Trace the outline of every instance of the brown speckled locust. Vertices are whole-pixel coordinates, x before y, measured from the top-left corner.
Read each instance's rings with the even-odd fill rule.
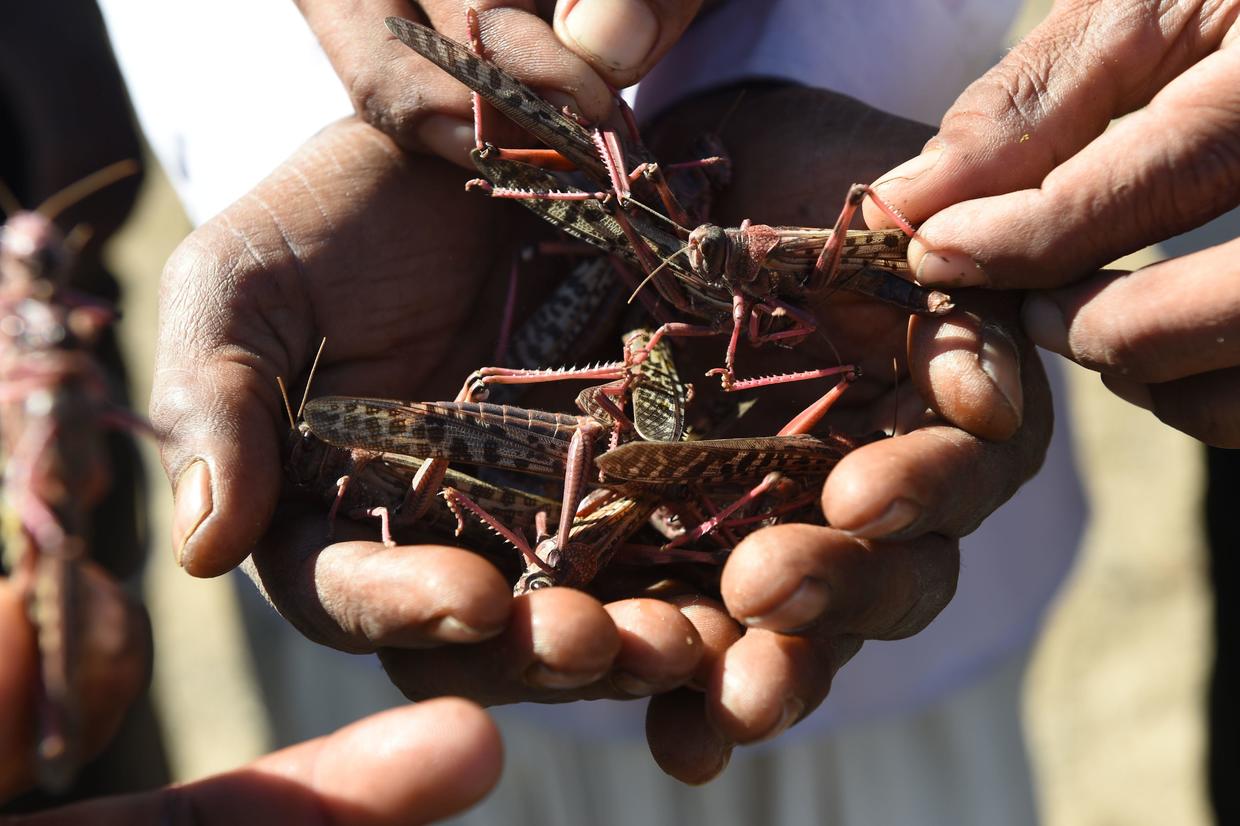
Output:
[[[396,37],[470,88],[474,94],[477,147],[471,156],[486,180],[470,182],[494,196],[516,199],[564,231],[641,267],[661,299],[680,312],[706,321],[705,326],[671,321],[658,330],[654,342],[664,335],[716,335],[732,331],[722,367],[712,370],[729,390],[820,377],[819,371],[737,381],[734,368],[737,345],[743,333],[754,343],[775,341],[790,346],[806,339],[816,328],[816,319],[797,305],[833,289],[849,289],[918,313],[943,314],[953,307],[947,295],[918,286],[908,278],[907,239],[914,230],[865,185],[853,185],[832,230],[749,224],[730,229],[705,223],[687,229],[683,210],[667,190],[657,163],[642,145],[630,118],[626,136],[605,128],[588,129],[568,113],[557,110],[521,82],[484,58],[476,12],[468,11],[472,50],[412,21],[389,17],[386,24]],[[588,178],[598,191],[583,189],[561,173],[525,161],[544,158],[524,150],[503,150],[484,142],[481,133],[481,99],[534,135]],[[904,232],[846,230],[855,212],[867,195],[901,226]],[[639,184],[655,196],[633,193],[632,187]],[[647,203],[662,202],[663,213]]]

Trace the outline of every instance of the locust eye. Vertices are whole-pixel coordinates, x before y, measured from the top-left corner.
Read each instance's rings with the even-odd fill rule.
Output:
[[[554,584],[548,576],[544,575],[537,575],[528,579],[527,586],[528,590],[534,590],[553,587]]]

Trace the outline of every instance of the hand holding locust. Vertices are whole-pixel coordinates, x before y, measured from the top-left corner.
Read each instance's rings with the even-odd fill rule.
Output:
[[[878,191],[920,225],[921,240],[910,246],[910,261],[924,283],[1031,289],[1022,311],[1025,328],[1036,343],[1101,373],[1104,384],[1123,399],[1152,411],[1161,420],[1212,445],[1240,447],[1240,298],[1235,261],[1240,239],[1130,273],[1096,269],[1118,257],[1193,228],[1240,204],[1240,51],[1237,47],[1238,2],[1086,2],[1058,3],[1048,18],[994,68],[962,94],[920,156],[883,175]]]
[[[497,329],[505,290],[507,233],[524,214],[460,191],[460,172],[434,161],[406,156],[372,127],[347,121],[324,131],[256,190],[190,237],[166,269],[153,414],[169,475],[177,482],[176,540],[182,562],[193,575],[215,575],[235,565],[253,548],[252,567],[276,606],[309,637],[349,651],[377,650],[397,685],[413,698],[458,692],[489,703],[653,694],[687,683],[705,691],[664,693],[649,709],[651,745],[662,765],[682,780],[706,780],[721,769],[732,746],[776,732],[823,700],[832,675],[865,639],[908,635],[928,623],[953,593],[958,561],[954,537],[971,529],[1037,467],[1048,431],[1045,388],[1036,369],[1019,372],[1012,338],[965,316],[914,335],[914,374],[954,419],[1016,438],[992,444],[942,422],[855,452],[828,481],[829,514],[841,526],[874,538],[900,531],[912,539],[867,544],[825,528],[790,525],[759,533],[737,549],[724,575],[724,595],[732,612],[755,626],[745,637],[718,603],[683,592],[670,600],[626,599],[608,604],[569,589],[545,589],[513,600],[508,585],[488,563],[468,551],[438,545],[385,549],[378,542],[344,541],[324,547],[324,514],[279,504],[281,408],[274,378],[304,374],[321,334],[331,341],[314,393],[357,392],[403,398],[449,398],[462,377],[489,358],[493,336],[463,333]],[[904,326],[865,334],[866,310],[853,308],[853,325],[831,335],[842,346],[872,351],[866,363],[882,365],[905,350]],[[787,210],[828,209],[842,187],[804,206],[761,158],[760,135],[744,133],[756,151],[743,159],[765,183],[738,187],[738,204],[768,187]],[[892,420],[873,396],[850,411],[860,429]],[[775,97],[768,114],[802,118],[804,101]],[[840,121],[809,120],[798,151]],[[822,605],[823,584],[842,597]],[[374,536],[374,526],[357,526],[353,536]],[[890,389],[884,380],[869,387],[878,397]],[[717,124],[719,102],[701,117]],[[894,143],[907,152],[915,132]],[[809,626],[800,637],[777,633]]]
[[[703,4],[700,0],[504,0],[488,0],[468,4],[477,10],[487,44],[499,63],[513,67],[518,78],[593,122],[603,122],[613,109],[612,89],[631,85],[645,75],[680,36]],[[377,40],[374,23],[390,16],[418,19],[457,41],[466,41],[465,6],[458,0],[367,0],[350,4],[347,14],[332,0],[297,0],[297,5],[321,43],[346,88],[359,116],[386,133],[405,149],[428,151],[472,169],[467,156],[474,144],[472,115],[468,97],[459,85],[391,39]],[[507,141],[509,135],[502,132],[495,136]]]

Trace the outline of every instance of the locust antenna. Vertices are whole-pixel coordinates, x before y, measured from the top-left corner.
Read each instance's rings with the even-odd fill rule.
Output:
[[[64,188],[47,199],[34,210],[50,220],[55,219],[63,210],[102,189],[122,179],[138,173],[141,167],[136,160],[126,159],[109,165]]]
[[[652,216],[668,224],[679,232],[688,235],[690,231],[667,216],[652,208],[644,204],[635,198],[630,197],[625,200],[625,205],[634,205],[644,210]]]
[[[7,185],[0,181],[0,207],[9,218],[15,214],[22,211],[22,205],[13,192]]]
[[[290,428],[296,430],[296,421],[291,406],[287,389],[282,377],[277,376],[276,379],[287,416],[290,423]]]
[[[661,263],[644,278],[633,291],[625,303],[632,303],[642,289],[663,269],[677,256],[682,254],[689,248],[686,246],[666,257],[662,259]]]
[[[314,375],[317,371],[321,356],[324,350],[326,342],[326,336],[321,341],[315,357],[312,363],[309,375],[307,380],[302,399],[297,412],[297,418],[301,417],[308,399],[310,389]]]

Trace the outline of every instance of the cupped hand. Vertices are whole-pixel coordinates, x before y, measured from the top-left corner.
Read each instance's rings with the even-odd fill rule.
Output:
[[[824,336],[792,351],[743,349],[737,361],[740,376],[792,371],[842,360],[861,365],[866,375],[846,392],[827,420],[835,427],[859,435],[895,425],[896,435],[855,449],[831,472],[823,488],[822,507],[832,528],[790,523],[767,528],[744,539],[732,553],[722,574],[722,596],[738,637],[723,653],[708,657],[690,688],[653,698],[646,731],[659,764],[679,778],[702,783],[722,769],[733,746],[771,738],[806,716],[826,698],[834,675],[868,639],[896,639],[914,634],[928,624],[953,596],[959,568],[958,538],[970,532],[1039,468],[1050,438],[1052,413],[1045,374],[1015,319],[1019,296],[956,289],[951,294],[961,309],[943,318],[912,318],[881,305],[837,292],[815,307]],[[850,182],[867,180],[928,138],[931,130],[824,91],[798,88],[750,89],[721,137],[733,157],[736,178],[716,216],[735,225],[743,217],[770,224],[831,226]],[[692,130],[714,126],[738,96],[730,89],[681,108],[673,120],[659,125],[660,136],[676,147]],[[768,433],[822,389],[802,384],[762,391],[750,419]]]
[[[322,336],[328,340],[311,395],[340,393],[420,400],[451,399],[469,372],[491,361],[506,295],[511,261],[510,217],[533,221],[521,208],[464,192],[461,170],[435,158],[407,155],[382,133],[356,120],[327,128],[246,197],[193,233],[172,257],[164,273],[159,341],[151,410],[166,470],[175,484],[174,543],[181,564],[194,576],[212,576],[228,571],[252,552],[250,570],[276,608],[309,638],[344,651],[378,652],[396,685],[413,699],[455,692],[487,703],[642,695],[680,685],[696,670],[704,648],[693,619],[657,599],[624,600],[607,605],[581,592],[550,588],[513,600],[510,584],[483,557],[449,544],[385,548],[378,540],[378,525],[337,521],[338,542],[329,542],[326,508],[285,497],[281,451],[289,429],[275,378],[304,377]]]
[[[1050,16],[996,66],[961,95],[921,154],[884,175],[879,190],[918,223],[921,240],[910,248],[910,260],[924,283],[1034,289],[1023,305],[1024,328],[1036,343],[1101,373],[1105,385],[1122,398],[1150,410],[1163,421],[1212,445],[1240,447],[1240,291],[1235,286],[1237,240],[1131,273],[1097,270],[1116,258],[1196,227],[1240,203],[1240,59],[1236,24],[1240,3],[1141,2],[1122,4],[1093,1],[1056,5]]]
[[[590,122],[602,122],[613,110],[612,90],[636,83],[678,39],[702,5],[702,0],[557,0],[487,0],[470,4],[478,13],[483,43],[491,59],[560,105],[567,105]],[[391,15],[421,21],[459,42],[468,43],[466,4],[452,0],[365,0],[351,4],[347,12],[331,0],[297,0],[297,4],[329,56],[360,117],[390,135],[404,148],[431,152],[468,167],[468,153],[475,143],[469,97],[464,86],[396,40],[382,24]],[[500,145],[520,134],[496,122],[497,132],[488,138]]]

